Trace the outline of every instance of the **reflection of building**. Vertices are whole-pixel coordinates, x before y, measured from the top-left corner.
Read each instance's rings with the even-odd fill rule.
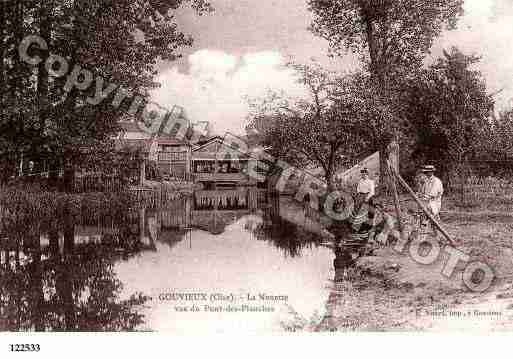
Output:
[[[160,221],[163,229],[176,229],[197,228],[204,229],[213,233],[219,232],[228,224],[243,216],[248,214],[260,207],[266,200],[266,193],[264,191],[254,188],[240,188],[228,190],[205,191],[195,191],[193,195],[174,201],[159,211],[160,215]]]

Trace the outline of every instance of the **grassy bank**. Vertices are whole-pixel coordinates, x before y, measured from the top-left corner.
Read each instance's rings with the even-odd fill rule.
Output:
[[[36,186],[6,186],[0,187],[0,232],[23,235],[29,231],[44,232],[51,228],[58,227],[67,221],[84,215],[93,216],[99,218],[103,216],[112,216],[121,213],[130,207],[130,196],[128,192],[108,193],[94,193],[74,194],[59,192],[46,191]]]

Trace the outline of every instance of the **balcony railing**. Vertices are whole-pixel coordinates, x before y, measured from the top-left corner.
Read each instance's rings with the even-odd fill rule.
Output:
[[[159,152],[158,155],[158,161],[173,162],[182,161],[186,161],[187,159],[187,153],[185,152]]]
[[[194,176],[197,182],[198,181],[208,182],[215,181],[240,182],[245,182],[251,179],[248,176],[242,173],[194,173]]]

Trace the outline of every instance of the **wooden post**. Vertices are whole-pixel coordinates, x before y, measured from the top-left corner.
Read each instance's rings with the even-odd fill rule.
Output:
[[[257,194],[258,190],[257,188],[249,187],[247,190],[247,197],[248,209],[251,210],[255,210],[258,208],[257,199]]]
[[[405,239],[404,231],[404,227],[402,219],[402,213],[401,211],[399,198],[397,188],[395,177],[392,175],[393,167],[388,162],[388,175],[393,195],[394,199],[394,205],[397,217],[401,239]]]
[[[387,150],[388,154],[387,162],[388,160],[387,166],[388,167],[386,168],[391,167],[398,173],[399,173],[399,144],[395,140],[389,143]]]
[[[185,214],[184,212],[185,220],[185,229],[190,230],[192,226],[192,210],[191,212],[192,206],[192,196],[186,196],[185,201]]]
[[[414,192],[406,182],[393,168],[392,172],[399,182],[408,192],[419,206],[424,213],[425,213],[435,226],[445,237],[451,245],[456,246],[455,242],[445,230],[441,226],[431,213],[417,197]]]
[[[139,209],[139,231],[140,231],[139,235],[139,239],[141,243],[144,243],[145,231],[145,224],[146,210],[144,206],[143,207]]]
[[[140,186],[142,186],[144,185],[146,176],[145,175],[145,160],[144,158],[141,162],[140,171]]]
[[[186,181],[189,181],[191,171],[192,163],[192,155],[191,146],[187,146],[186,159],[185,170],[186,176],[185,176]]]
[[[396,180],[394,176],[392,175],[392,171],[399,173],[399,146],[398,141],[394,140],[387,146],[387,151],[388,157],[386,162],[387,166],[386,167],[387,173],[390,183],[390,187],[394,200],[394,205],[398,221],[399,228],[400,234],[402,239],[404,239],[404,227],[403,223],[399,197],[397,189]]]
[[[20,164],[19,171],[19,177],[22,177],[23,175],[23,151],[21,154]]]

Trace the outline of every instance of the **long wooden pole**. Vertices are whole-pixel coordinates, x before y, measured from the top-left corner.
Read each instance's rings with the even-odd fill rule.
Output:
[[[455,242],[450,236],[441,226],[431,213],[418,198],[410,187],[406,182],[400,175],[400,174],[395,171],[395,169],[391,169],[391,173],[392,172],[399,182],[407,191],[413,198],[422,210],[432,222],[435,226],[444,236],[448,240],[451,245],[456,246]]]

